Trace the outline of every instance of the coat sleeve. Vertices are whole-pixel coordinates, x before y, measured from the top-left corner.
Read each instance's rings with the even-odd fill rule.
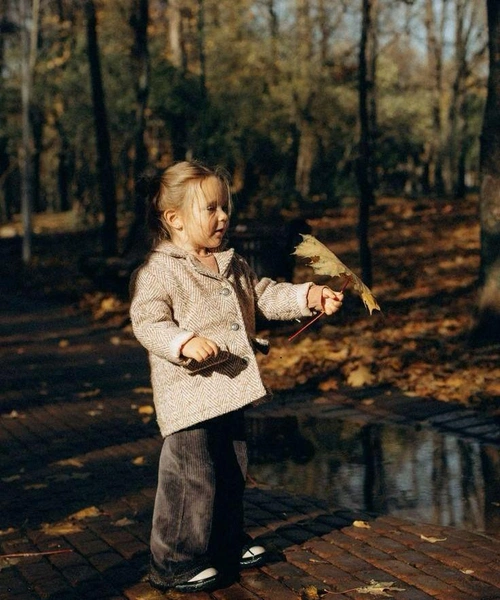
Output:
[[[277,282],[269,278],[263,278],[259,280],[255,274],[251,271],[251,276],[257,301],[257,307],[260,313],[268,320],[288,320],[313,315],[307,304],[307,295],[310,288],[313,284],[309,282],[301,284],[294,284],[286,282]]]
[[[181,347],[194,336],[193,332],[187,331],[177,326],[172,317],[171,300],[167,292],[161,284],[160,278],[144,266],[134,272],[131,278],[130,289],[131,300],[130,307],[130,314],[133,331],[139,342],[150,352],[175,364],[188,365],[191,360],[182,358],[180,354]]]

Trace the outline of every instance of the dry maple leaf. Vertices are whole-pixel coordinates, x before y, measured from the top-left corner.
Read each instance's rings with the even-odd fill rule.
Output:
[[[332,277],[342,277],[350,282],[354,288],[359,294],[370,314],[375,310],[381,310],[377,302],[370,289],[330,250],[313,236],[307,234],[302,236],[303,240],[295,249],[293,254],[310,260],[309,264],[318,275],[326,275]]]
[[[355,590],[361,594],[366,594],[382,596],[387,597],[393,597],[389,594],[385,592],[389,591],[393,592],[396,591],[406,591],[402,588],[393,587],[395,582],[376,582],[375,580],[371,580],[369,586],[362,587]]]

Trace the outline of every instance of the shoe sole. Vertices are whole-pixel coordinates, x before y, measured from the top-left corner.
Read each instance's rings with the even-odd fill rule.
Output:
[[[159,582],[150,577],[149,582],[152,587],[163,592],[174,589],[180,592],[186,593],[204,591],[209,591],[215,588],[220,580],[220,574],[212,577],[198,581],[181,583],[178,584],[166,585]]]
[[[268,557],[266,552],[265,553],[249,558],[240,560],[240,567],[241,569],[253,567],[262,565],[266,562]]]

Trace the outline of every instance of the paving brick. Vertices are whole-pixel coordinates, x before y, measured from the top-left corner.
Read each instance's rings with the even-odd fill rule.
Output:
[[[167,596],[159,591],[155,590],[147,583],[140,583],[126,588],[123,593],[126,600],[164,600]],[[209,600],[210,596],[207,594],[196,594],[192,596],[199,596],[199,600]],[[249,597],[248,598],[244,598],[241,600],[254,600]]]
[[[297,594],[270,576],[262,572],[256,572],[258,573],[244,574],[241,577],[240,585],[251,592],[256,595],[262,600],[297,600]]]
[[[217,600],[258,600],[259,596],[253,593],[249,590],[244,588],[241,585],[237,584],[230,586],[232,587],[223,590],[219,590],[212,592],[211,596]],[[136,600],[143,600],[143,598],[139,599]]]
[[[88,565],[82,565],[72,566],[64,569],[63,573],[64,577],[68,580],[73,587],[75,587],[82,584],[82,582],[91,581],[96,581],[99,577],[98,573],[92,566]]]
[[[38,552],[69,548],[74,552],[41,556],[26,556],[10,562],[0,557],[0,586],[8,591],[8,600],[178,600],[184,596],[173,591],[165,595],[153,589],[145,580],[149,559],[149,539],[161,438],[155,425],[145,426],[129,408],[138,398],[103,393],[98,401],[105,407],[96,418],[88,414],[97,401],[75,397],[75,387],[63,381],[52,397],[34,397],[45,366],[31,356],[30,361],[36,368],[29,379],[36,387],[19,391],[24,419],[0,418],[0,442],[6,450],[0,459],[3,477],[20,474],[22,478],[0,487],[1,551],[5,554]],[[357,600],[365,600],[367,595],[355,591],[373,581],[390,581],[403,590],[392,595],[399,600],[500,600],[500,539],[451,527],[420,523],[361,510],[331,509],[321,500],[248,485],[245,496],[246,524],[270,549],[270,560],[264,567],[244,570],[240,581],[210,593],[189,594],[185,600],[293,600],[340,596]],[[378,398],[373,406],[353,406],[361,390],[348,399],[335,393],[335,406],[313,406],[309,403],[262,408],[262,415],[284,413],[308,416],[314,409],[321,419],[336,414],[355,416],[362,423],[382,418],[395,421],[425,418],[470,432],[495,435],[472,411],[463,411],[428,400],[410,400],[402,395]],[[77,521],[83,531],[56,535],[44,535],[39,524],[65,522],[70,514],[95,504],[100,516]],[[88,345],[88,332],[79,324],[72,334],[72,368],[81,363],[86,375],[99,353],[77,353],[78,344]],[[139,346],[127,347],[127,372],[144,357]],[[48,331],[52,353],[64,362],[65,358],[54,341],[64,336]],[[90,381],[95,388],[106,389],[89,375],[76,380],[81,390],[83,381]],[[60,481],[56,477],[89,472],[90,477]],[[68,456],[80,462],[84,468],[58,463]],[[49,488],[22,489],[29,485],[50,481]],[[146,459],[141,468],[131,463],[139,455]],[[367,529],[354,526],[354,520],[368,521]],[[96,326],[91,344],[102,334]],[[17,355],[13,352],[3,358],[7,362]],[[444,540],[433,543],[420,536]],[[116,363],[116,376],[120,376],[121,365]],[[109,330],[104,337],[109,348]],[[130,359],[131,351],[142,353]]]
[[[313,539],[303,544],[303,548],[321,557],[328,559],[334,559],[335,555],[341,555],[344,551],[342,548],[324,539]]]
[[[459,549],[458,553],[463,556],[471,559],[475,561],[479,561],[486,564],[495,563],[498,559],[498,554],[494,550],[481,546],[475,545],[469,545],[468,547]]]
[[[422,571],[444,581],[464,593],[468,593],[471,598],[482,597],[487,597],[496,594],[496,588],[484,582],[479,581],[475,578],[474,573],[468,575],[460,571],[442,565],[430,564],[422,565]]]
[[[496,588],[500,589],[500,574],[499,567],[500,561],[497,561],[496,565],[492,567],[484,567],[482,566],[474,568],[474,576],[481,580],[486,582],[490,584]]]
[[[393,576],[431,595],[449,590],[450,586],[446,583],[432,576],[428,576],[417,569],[398,560],[391,560],[389,561],[382,561],[378,564],[379,568]]]

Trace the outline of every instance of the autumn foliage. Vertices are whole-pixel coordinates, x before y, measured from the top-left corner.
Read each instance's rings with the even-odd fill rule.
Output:
[[[475,320],[479,250],[478,200],[472,197],[462,201],[379,199],[372,211],[370,237],[374,262],[374,284],[371,288],[382,310],[370,315],[356,291],[347,285],[343,310],[330,317],[324,316],[291,341],[287,339],[308,321],[262,325],[261,334],[271,340],[270,354],[258,358],[266,383],[275,390],[316,389],[319,397],[335,390],[363,389],[368,395],[372,388],[451,401],[494,411],[500,406],[500,347],[474,348],[469,345],[469,335]],[[96,242],[95,234],[78,232],[62,235],[60,231],[69,225],[59,215],[43,215],[35,241],[36,261],[29,274],[20,270],[15,254],[1,264],[2,281],[13,283],[16,278],[25,295],[41,293],[44,298],[57,297],[91,311],[95,319],[120,327],[129,327],[127,295],[112,293],[102,282],[88,281],[79,268],[82,253],[91,252]],[[313,235],[337,255],[355,274],[359,274],[358,244],[356,239],[357,207],[354,202],[342,208],[326,210],[322,217],[309,220]],[[297,258],[295,281],[316,280],[340,289],[341,280],[315,274],[305,259]],[[50,232],[59,232],[57,240],[52,240]]]
[[[374,386],[400,391],[409,395],[432,397],[442,401],[453,401],[493,410],[500,405],[500,377],[499,346],[476,350],[469,345],[469,334],[475,319],[476,287],[479,259],[479,230],[476,198],[457,202],[422,200],[414,202],[391,199],[379,200],[372,217],[371,238],[374,261],[374,293],[383,311],[369,315],[357,295],[347,291],[342,313],[329,317],[324,317],[291,342],[279,329],[269,331],[272,341],[270,355],[259,359],[267,382],[274,389],[284,390],[300,385],[312,384],[326,394],[332,390]],[[357,263],[356,206],[331,211],[311,222],[313,233],[355,272]],[[297,269],[297,278],[301,280],[313,279],[334,284],[335,280],[317,276],[303,263]]]

